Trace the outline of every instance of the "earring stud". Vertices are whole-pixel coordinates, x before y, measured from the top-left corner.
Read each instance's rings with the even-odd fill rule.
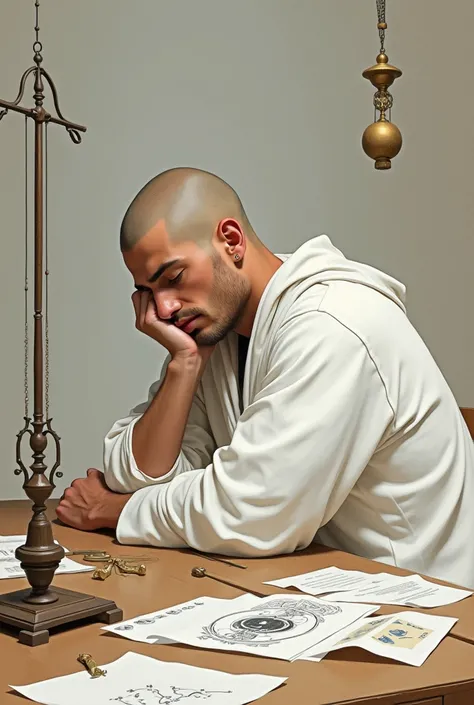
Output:
[[[241,260],[240,259],[240,255],[236,253],[234,256],[234,260],[237,261]]]

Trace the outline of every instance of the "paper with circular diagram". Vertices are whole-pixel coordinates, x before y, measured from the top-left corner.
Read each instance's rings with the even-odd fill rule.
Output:
[[[174,662],[164,662],[144,655],[128,652],[112,663],[97,664],[106,671],[106,675],[93,679],[83,668],[78,672],[25,686],[9,686],[24,696],[44,705],[83,705],[87,703],[94,705],[190,705],[206,702],[210,705],[241,705],[257,700],[281,685],[288,679],[284,676],[271,676],[256,674],[235,675],[221,671],[196,667]]]
[[[365,616],[376,611],[377,607],[365,605],[334,605],[312,597],[272,596],[261,598],[248,594],[232,599],[224,599],[205,597],[102,628],[104,630],[133,640],[154,643],[176,642],[209,649],[236,651],[285,660],[290,660]]]

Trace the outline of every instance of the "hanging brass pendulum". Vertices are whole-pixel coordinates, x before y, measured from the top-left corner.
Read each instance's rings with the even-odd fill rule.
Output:
[[[389,118],[387,112],[391,119],[391,110],[393,103],[393,98],[388,89],[393,83],[395,79],[402,75],[402,71],[389,63],[388,57],[385,52],[384,42],[387,25],[385,21],[385,0],[377,0],[378,22],[377,26],[381,42],[380,51],[376,59],[376,64],[366,69],[362,75],[371,82],[373,86],[377,89],[373,100],[375,110],[380,113],[380,117],[365,129],[362,139],[362,146],[365,153],[375,161],[374,167],[379,170],[391,169],[391,160],[399,153],[402,146],[402,136],[400,130]]]

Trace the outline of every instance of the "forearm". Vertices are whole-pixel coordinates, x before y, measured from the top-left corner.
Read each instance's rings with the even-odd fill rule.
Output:
[[[136,464],[142,472],[150,477],[157,478],[167,474],[173,466],[180,452],[185,429],[195,392],[201,376],[204,364],[201,357],[197,355],[170,360],[163,382],[154,398],[143,415],[134,426],[132,438],[132,449]]]

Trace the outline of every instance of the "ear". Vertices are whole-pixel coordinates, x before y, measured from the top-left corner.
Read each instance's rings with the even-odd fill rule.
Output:
[[[216,235],[219,241],[224,243],[226,252],[236,263],[240,263],[244,256],[246,248],[246,237],[241,225],[237,220],[230,218],[225,218],[218,223]]]

